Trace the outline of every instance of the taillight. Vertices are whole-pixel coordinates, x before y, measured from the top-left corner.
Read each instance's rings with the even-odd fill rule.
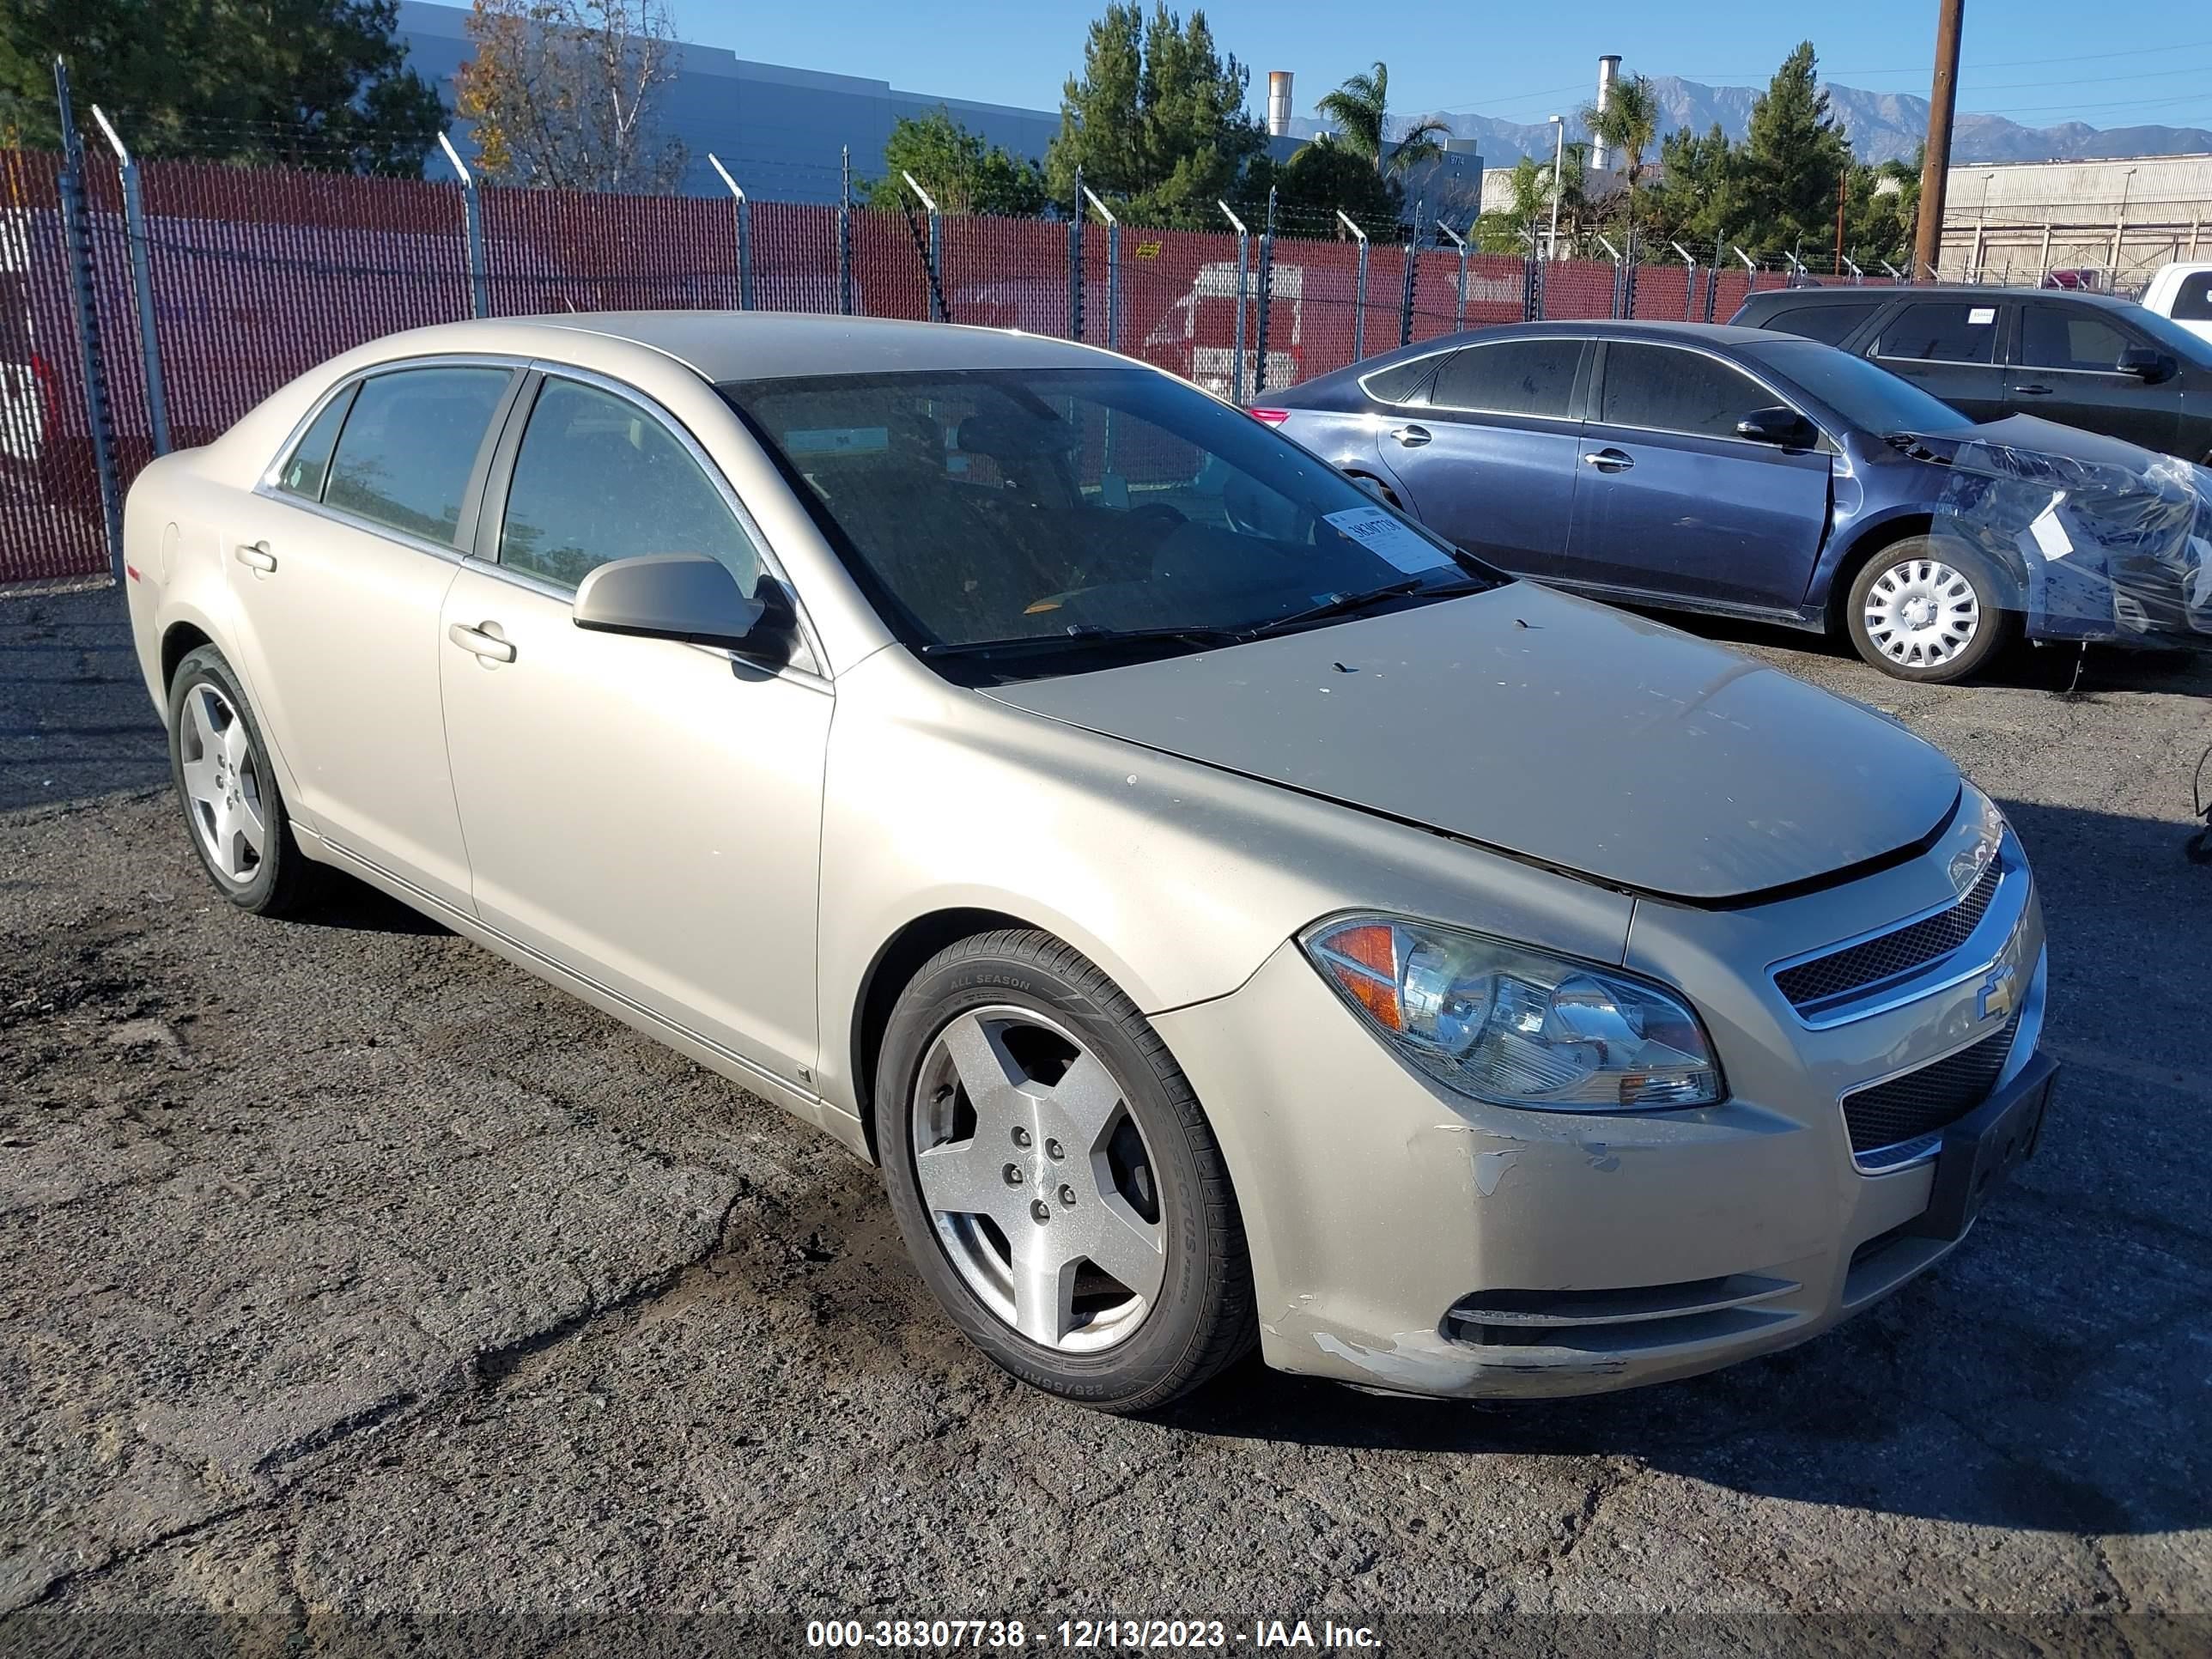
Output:
[[[1279,426],[1285,421],[1290,411],[1284,409],[1255,407],[1249,410],[1248,413],[1255,419],[1271,427]]]

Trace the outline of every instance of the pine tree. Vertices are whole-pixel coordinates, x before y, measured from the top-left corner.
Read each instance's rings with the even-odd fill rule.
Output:
[[[1203,13],[1194,11],[1187,25],[1157,2],[1148,21],[1136,0],[1116,0],[1089,29],[1081,77],[1071,76],[1064,87],[1061,128],[1047,151],[1046,173],[1054,200],[1068,203],[1079,167],[1088,187],[1121,204],[1130,222],[1176,228],[1219,227],[1217,199],[1227,194],[1246,161],[1265,148],[1265,131],[1244,109],[1249,72],[1234,58],[1219,54]]]
[[[1753,106],[1741,160],[1743,222],[1735,237],[1749,252],[1764,254],[1826,246],[1832,241],[1839,180],[1851,160],[1849,146],[1831,113],[1826,92],[1819,87],[1814,45],[1806,40],[1791,52]]]

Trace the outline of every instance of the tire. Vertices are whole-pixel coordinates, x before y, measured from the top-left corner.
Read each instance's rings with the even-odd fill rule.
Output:
[[[180,661],[168,688],[168,732],[172,771],[188,840],[217,890],[234,905],[252,914],[276,917],[295,915],[314,897],[321,870],[300,852],[259,726],[236,676],[218,648],[204,645]]]
[[[2016,634],[2020,623],[2014,585],[1978,553],[1955,542],[1914,535],[1881,549],[1867,562],[1850,586],[1844,621],[1849,639],[1864,661],[1891,678],[1919,684],[1953,684],[1973,673]]]
[[[937,1300],[970,1341],[1010,1374],[1064,1400],[1113,1413],[1151,1411],[1194,1389],[1252,1348],[1257,1335],[1249,1262],[1238,1206],[1219,1149],[1191,1088],[1158,1035],[1109,978],[1070,947],[1039,932],[1007,929],[957,942],[927,962],[902,994],[887,1025],[876,1079],[877,1133],[890,1200],[910,1254]]]

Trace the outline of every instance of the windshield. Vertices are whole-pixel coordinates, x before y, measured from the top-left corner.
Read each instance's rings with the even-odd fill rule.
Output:
[[[1809,341],[1777,341],[1751,348],[1748,354],[1823,403],[1852,427],[1879,434],[1955,431],[1976,424],[1971,418],[1891,372],[1855,355]]]
[[[987,661],[992,672],[1031,675],[1104,665],[1080,658],[1191,649],[1366,610],[1408,605],[1504,580],[1377,501],[1325,464],[1230,406],[1156,371],[1109,366],[1097,368],[898,372],[736,383],[720,389],[778,462],[894,632],[936,665]]]

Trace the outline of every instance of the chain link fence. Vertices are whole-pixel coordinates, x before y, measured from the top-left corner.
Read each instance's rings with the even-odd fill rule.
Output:
[[[1105,345],[1245,402],[1400,344],[1496,324],[1548,317],[1726,320],[1749,289],[1791,281],[1783,271],[1560,258],[1475,252],[1432,228],[1415,243],[1365,240],[1346,222],[1333,236],[1302,220],[1293,235],[1264,210],[1204,233],[1085,221],[968,217],[749,200],[733,179],[728,198],[622,196],[171,161],[130,161],[112,133],[72,153],[0,151],[6,220],[0,228],[0,586],[108,578],[119,570],[119,501],[138,470],[163,448],[204,444],[287,380],[356,344],[398,330],[477,316],[676,307],[844,313],[1006,327]]]

